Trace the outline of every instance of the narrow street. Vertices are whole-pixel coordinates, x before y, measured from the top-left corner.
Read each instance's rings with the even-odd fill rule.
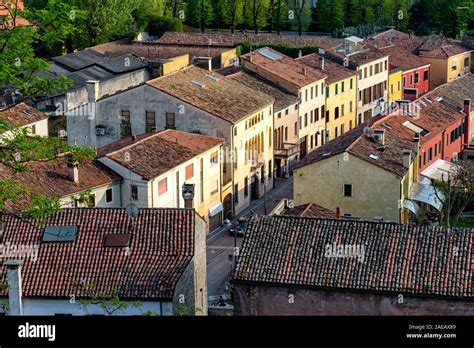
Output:
[[[225,285],[229,278],[230,273],[233,267],[233,262],[234,246],[241,247],[243,238],[231,236],[228,231],[228,227],[224,227],[210,235],[207,242],[207,276],[208,296],[219,295],[225,294]],[[276,206],[281,199],[286,198],[292,199],[293,195],[293,178],[291,177],[288,179],[276,179],[276,188],[267,193],[267,215]],[[265,199],[262,197],[257,200],[253,201],[250,207],[239,214],[236,218],[246,215],[252,210],[259,214],[265,214]]]

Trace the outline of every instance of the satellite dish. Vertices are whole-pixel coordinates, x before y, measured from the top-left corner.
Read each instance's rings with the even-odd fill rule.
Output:
[[[128,215],[133,218],[134,218],[138,217],[140,212],[138,207],[133,203],[129,204],[128,204],[125,210]]]

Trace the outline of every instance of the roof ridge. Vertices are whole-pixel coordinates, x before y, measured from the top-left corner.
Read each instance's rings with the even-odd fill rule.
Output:
[[[133,142],[133,138],[134,136],[129,137],[132,138],[132,143],[126,145],[116,150],[107,153],[103,156],[108,156],[110,155],[118,152],[136,145],[143,142],[144,141],[154,137],[160,134],[160,132],[157,132],[153,133],[148,136],[144,137],[141,139],[134,141]]]

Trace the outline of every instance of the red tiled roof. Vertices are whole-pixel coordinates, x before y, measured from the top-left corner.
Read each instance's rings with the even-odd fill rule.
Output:
[[[150,180],[191,159],[196,156],[213,148],[223,143],[225,139],[171,130],[166,130],[162,132],[154,132],[141,135],[136,138],[128,137],[115,142],[103,147],[98,150],[98,158],[107,157],[120,164],[120,165],[141,176],[146,180]]]
[[[274,98],[275,101],[274,106],[274,111],[276,112],[287,108],[293,105],[298,103],[298,97],[285,91],[274,84],[270,81],[264,80],[259,77],[251,72],[245,71],[241,71],[234,74],[228,76],[228,77],[237,81],[243,84],[252,89],[257,90],[266,94]]]
[[[147,84],[159,90],[198,108],[232,123],[237,122],[246,117],[274,103],[273,98],[259,91],[249,88],[243,84],[238,82],[233,79],[220,75],[215,75],[214,79],[209,77],[211,73],[209,71],[193,66],[184,69],[150,81]],[[201,87],[194,82],[203,84],[205,87]]]
[[[79,193],[85,190],[90,189],[115,182],[121,180],[120,176],[99,162],[88,160],[78,167],[79,175],[79,183],[75,183],[68,179],[67,159],[63,157],[55,161],[43,161],[31,162],[25,165],[30,171],[13,174],[10,169],[4,166],[0,166],[0,179],[7,178],[12,180],[18,183],[32,194],[41,194],[51,199],[57,199]],[[25,197],[19,202],[7,202],[6,206],[9,211],[18,211],[24,208],[29,204],[29,197]]]
[[[23,102],[18,104],[8,107],[4,109],[0,110],[0,121],[4,121],[8,126],[15,127],[22,127],[48,118],[44,113],[39,111]]]
[[[437,95],[432,92],[411,104],[412,116],[402,108],[387,116],[370,119],[370,124],[363,124],[315,150],[297,164],[296,169],[337,155],[346,152],[375,165],[396,175],[401,178],[406,174],[407,169],[403,164],[403,149],[413,150],[414,146],[414,138],[415,132],[402,124],[408,121],[426,130],[427,134],[421,136],[420,143],[422,144],[438,134],[447,127],[463,118],[464,114],[453,106],[437,99]],[[385,131],[385,145],[381,149],[381,144],[375,141],[373,137],[363,133],[364,129],[369,126],[373,130],[377,128]],[[414,117],[415,112],[419,112],[419,117]],[[377,159],[371,157],[376,154]]]
[[[425,61],[421,58],[402,47],[397,46],[393,45],[392,46],[381,48],[380,50],[385,53],[390,55],[389,62],[391,67],[400,67],[403,71],[407,71],[431,65]]]
[[[331,61],[328,59],[324,59],[324,72],[327,76],[326,83],[330,84],[356,75],[356,72],[341,65]],[[316,69],[321,70],[320,58],[322,58],[319,54],[313,53],[296,59],[297,61],[305,64],[311,67]]]
[[[336,212],[323,207],[314,203],[309,203],[307,204],[303,204],[287,210],[284,213],[285,216],[312,217],[317,218],[337,218]]]
[[[375,293],[409,294],[427,296],[438,296],[459,299],[474,299],[474,263],[471,258],[474,251],[474,229],[447,229],[435,226],[423,226],[327,219],[320,219],[278,216],[272,217],[259,216],[253,219],[249,224],[233,276],[233,281],[237,283],[241,282],[285,286],[300,286],[332,291],[354,290]],[[364,246],[364,261],[353,258],[326,258],[327,245],[344,245]],[[454,246],[459,246],[457,255],[452,253]]]
[[[295,46],[301,46],[312,45],[318,47],[324,46],[327,47],[332,47],[341,43],[343,39],[312,35],[299,36],[295,35],[279,35],[268,33],[255,34],[251,33],[233,33],[211,32],[203,33],[181,32],[165,32],[160,39],[151,42],[162,45],[180,45],[229,47],[233,47],[242,42],[247,41],[260,45],[288,44]]]
[[[298,61],[272,49],[265,47],[241,56],[241,59],[247,61],[251,64],[253,64],[289,82],[298,87],[303,87],[307,85],[326,78],[326,74],[317,69],[314,69]],[[277,60],[273,60],[261,54],[265,50],[269,51],[281,57]]]
[[[74,293],[78,299],[87,295],[84,290],[74,291],[73,282],[83,282],[87,284],[95,284],[93,291],[109,293],[116,289],[121,300],[131,299],[150,300],[162,299],[171,300],[178,282],[194,254],[194,243],[195,215],[193,210],[177,209],[140,209],[140,215],[133,220],[134,228],[130,229],[131,219],[123,209],[77,208],[60,211],[49,218],[45,226],[78,226],[74,242],[42,243],[43,228],[8,215],[3,215],[4,229],[2,243],[9,243],[13,245],[35,245],[39,247],[38,257],[36,261],[25,258],[21,267],[23,289],[23,296],[27,298],[69,298]],[[104,237],[110,234],[128,234],[132,234],[128,254],[124,247],[104,247]],[[6,268],[2,262],[0,266],[0,282],[6,283]],[[6,296],[7,292],[2,290],[1,295]]]
[[[458,107],[462,109],[464,104],[465,99],[469,98],[474,102],[474,74],[470,73],[464,75],[457,78],[453,81],[442,85],[438,87],[434,90],[434,93],[448,100],[454,104]]]

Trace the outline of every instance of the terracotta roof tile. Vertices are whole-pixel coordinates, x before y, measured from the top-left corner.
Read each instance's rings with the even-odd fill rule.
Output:
[[[63,157],[53,161],[43,161],[31,162],[25,165],[30,171],[13,174],[10,169],[4,166],[0,166],[0,179],[8,178],[18,183],[32,194],[40,194],[52,199],[60,198],[76,194],[85,190],[90,189],[115,182],[121,180],[120,176],[97,161],[87,160],[78,167],[79,175],[79,183],[75,183],[68,179],[68,175],[67,160]],[[17,211],[23,209],[28,205],[29,201],[28,197],[24,197],[20,202],[7,202],[6,206],[9,211]]]
[[[162,174],[184,162],[223,143],[225,139],[171,130],[167,130],[160,132],[156,132],[144,134],[136,138],[128,137],[103,147],[98,150],[98,158],[106,156],[124,167],[141,176],[146,180],[150,180]]]
[[[192,210],[176,209],[140,209],[140,215],[133,221],[134,227],[130,230],[131,218],[125,213],[125,209],[98,209],[80,208],[63,210],[49,218],[45,226],[78,226],[74,242],[42,243],[44,228],[8,215],[1,217],[4,224],[3,243],[14,245],[35,245],[39,247],[38,257],[36,261],[24,257],[22,268],[23,297],[28,298],[61,298],[68,299],[74,292],[78,298],[88,295],[83,291],[74,291],[73,282],[95,283],[94,291],[111,293],[115,288],[122,300],[129,299],[152,300],[161,299],[172,300],[177,283],[194,255],[194,237],[195,215]],[[131,243],[127,254],[124,247],[105,247],[104,242],[105,235],[116,234],[131,234]],[[0,282],[6,282],[6,268],[3,262],[0,266]],[[1,291],[0,296],[6,296],[6,291]]]
[[[241,59],[257,66],[289,82],[298,87],[303,87],[307,85],[326,78],[327,76],[325,73],[317,69],[313,69],[305,64],[287,56],[270,48],[265,47],[241,56]],[[280,58],[276,60],[271,59],[262,54],[266,51],[268,51],[275,55],[279,56]]]
[[[403,71],[407,71],[430,65],[426,61],[414,54],[404,48],[392,45],[392,46],[379,49],[383,52],[390,55],[389,62],[391,67],[400,67]]]
[[[190,66],[177,72],[147,82],[147,84],[172,96],[209,113],[233,123],[237,122],[246,117],[274,103],[273,98],[261,92],[252,89],[230,78],[220,75],[214,75],[216,78],[210,78],[211,72],[194,66]],[[204,85],[204,87],[199,86],[196,82]]]
[[[449,229],[433,226],[423,226],[327,219],[304,218],[279,216],[267,217],[255,217],[249,224],[233,277],[233,281],[284,286],[301,286],[334,291],[352,290],[376,293],[408,294],[430,296],[439,296],[460,299],[474,299],[474,264],[471,259],[474,249],[474,229]],[[357,258],[326,258],[327,245],[338,245],[352,245],[364,247],[364,258],[362,262]],[[458,254],[454,256],[452,249],[458,245]]]
[[[323,207],[314,203],[309,203],[307,204],[303,204],[287,210],[284,213],[285,216],[312,217],[317,218],[336,218],[336,212]]]
[[[324,72],[327,76],[326,83],[330,84],[356,75],[356,72],[341,65],[331,61],[328,59],[324,59]],[[319,54],[313,53],[296,59],[297,61],[305,64],[311,67],[316,69],[321,70],[321,65],[320,58],[323,58]]]
[[[22,127],[32,123],[47,119],[47,117],[44,113],[39,111],[23,102],[18,104],[8,107],[4,109],[0,110],[0,121],[4,121],[8,126],[15,127]]]
[[[243,84],[252,89],[257,90],[266,94],[274,98],[275,102],[274,107],[275,112],[285,109],[297,103],[298,103],[298,98],[294,95],[287,92],[280,88],[276,85],[269,81],[261,79],[258,75],[245,71],[240,71],[240,72],[230,75],[227,77],[237,81]]]

